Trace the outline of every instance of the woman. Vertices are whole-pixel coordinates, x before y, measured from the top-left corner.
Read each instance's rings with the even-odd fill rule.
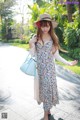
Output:
[[[37,60],[37,68],[38,78],[39,82],[38,80],[37,85],[38,86],[36,92],[38,91],[38,100],[36,100],[40,103],[43,102],[44,116],[44,120],[49,120],[50,108],[51,110],[52,106],[54,106],[59,103],[58,92],[57,87],[56,74],[55,67],[55,63],[54,59],[57,59],[59,61],[63,62],[63,63],[71,66],[77,64],[77,60],[75,60],[71,62],[66,61],[66,60],[59,55],[59,50],[60,46],[59,48],[58,38],[54,32],[54,30],[53,30],[57,25],[57,23],[56,22],[52,20],[50,15],[46,13],[45,13],[41,15],[40,16],[39,20],[35,22],[35,24],[37,28],[37,35],[33,36],[31,40],[29,41],[30,47],[33,51],[34,48],[36,54]]]

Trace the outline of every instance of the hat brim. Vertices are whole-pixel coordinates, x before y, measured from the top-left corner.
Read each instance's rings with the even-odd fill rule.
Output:
[[[46,21],[51,21],[52,23],[53,28],[56,28],[58,24],[56,21],[48,19],[43,19]],[[37,20],[39,21],[35,21],[34,24],[35,27],[38,27],[37,24],[38,23],[43,20]]]

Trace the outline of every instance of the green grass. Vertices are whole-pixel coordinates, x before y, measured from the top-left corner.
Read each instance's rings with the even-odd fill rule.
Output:
[[[29,49],[29,44],[25,44],[17,43],[10,43],[10,45],[16,46],[21,48],[25,48],[23,49],[27,50]]]
[[[73,72],[79,75],[80,75],[80,62],[78,62],[78,64],[74,66],[69,66],[62,63],[63,62],[56,61],[57,64],[62,66],[66,69],[68,69]],[[69,61],[73,61],[75,59],[71,59],[71,58],[66,55],[68,54],[64,55],[66,54],[60,54],[62,57]]]
[[[69,66],[62,63],[58,61],[56,61],[57,64],[62,66],[66,69],[68,69],[77,74],[80,75],[80,62],[78,62],[78,64],[74,66]],[[11,45],[16,46],[22,48],[26,49],[24,50],[29,50],[29,44],[25,44],[15,43],[10,43]],[[69,57],[68,57],[66,53],[64,54],[60,54],[62,57],[69,61],[70,61],[74,60],[72,59]]]

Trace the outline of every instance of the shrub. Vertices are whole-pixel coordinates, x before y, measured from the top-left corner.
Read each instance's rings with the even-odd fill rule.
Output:
[[[63,35],[64,37],[64,41],[68,48],[73,48],[73,49],[78,46],[77,43],[77,38],[76,40],[77,37],[76,30],[70,27],[71,28],[66,28],[64,31]]]
[[[80,60],[80,29],[78,28],[78,24],[76,23],[75,25],[75,21],[73,24],[73,22],[71,23],[67,23],[67,25],[66,26],[63,34],[65,46],[66,44],[68,48],[70,52],[69,51],[69,56],[76,59]]]
[[[75,59],[80,60],[80,48],[75,48],[74,50],[70,50],[69,55],[71,57]]]

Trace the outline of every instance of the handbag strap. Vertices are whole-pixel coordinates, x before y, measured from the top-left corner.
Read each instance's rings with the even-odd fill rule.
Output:
[[[35,59],[35,57],[32,57],[30,53],[31,52],[29,52],[25,61],[23,62],[27,62],[26,61],[29,57],[30,56],[36,63],[37,61]]]

